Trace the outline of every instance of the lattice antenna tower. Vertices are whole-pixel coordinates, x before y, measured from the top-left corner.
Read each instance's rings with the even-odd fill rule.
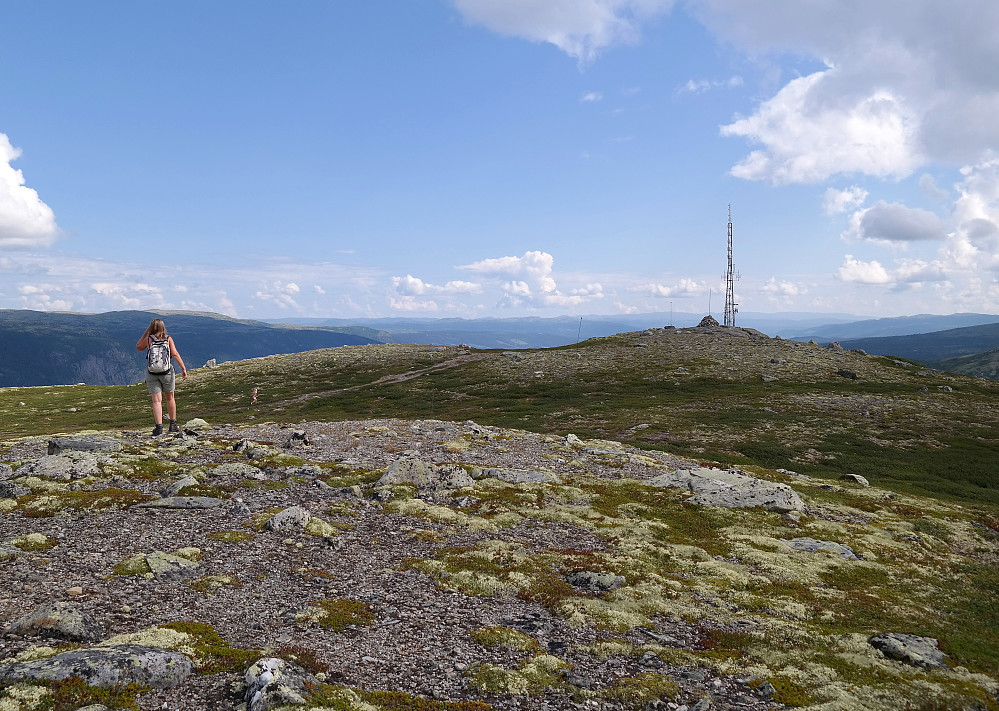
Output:
[[[733,253],[733,227],[731,205],[728,205],[728,235],[727,258],[727,271],[725,276],[726,288],[726,293],[724,317],[724,326],[736,326],[736,315],[738,312],[738,305],[735,301],[734,290],[734,282],[740,279],[740,275],[734,270]]]

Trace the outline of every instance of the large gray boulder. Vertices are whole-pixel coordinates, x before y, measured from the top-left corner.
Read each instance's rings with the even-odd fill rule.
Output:
[[[731,508],[748,508],[759,507],[778,512],[800,511],[804,509],[804,504],[796,492],[788,485],[757,478],[735,469],[724,470],[702,467],[691,468],[666,472],[644,482],[647,486],[685,488],[696,495],[686,500],[690,503]]]
[[[301,705],[307,703],[308,686],[318,683],[314,676],[300,667],[281,658],[261,658],[249,668],[245,675],[246,690],[244,698],[248,711],[268,711],[274,708],[290,705]]]
[[[311,520],[311,514],[304,508],[297,506],[293,506],[283,510],[272,517],[265,526],[267,530],[279,531],[284,530],[300,530],[305,528]]]
[[[450,464],[436,465],[425,461],[411,455],[404,455],[391,464],[384,475],[375,483],[376,487],[398,484],[413,484],[420,490],[428,490],[451,489],[474,486],[474,480],[462,467]]]
[[[604,573],[585,570],[581,570],[568,574],[565,578],[566,582],[575,587],[594,593],[602,593],[611,591],[620,587],[626,582],[624,577],[608,573]]]
[[[45,457],[25,464],[18,468],[16,473],[18,477],[27,476],[33,476],[45,479],[66,481],[85,478],[98,475],[100,471],[98,459],[92,453],[75,451],[69,451],[64,453]]]
[[[4,463],[0,463],[0,481],[6,480],[12,478],[14,474],[13,469],[8,465]]]
[[[938,646],[938,641],[934,638],[896,633],[883,633],[869,638],[869,643],[889,658],[909,664],[913,666],[935,668],[946,667],[945,656]]]
[[[841,556],[848,560],[859,560],[859,558],[849,546],[831,541],[825,541],[807,537],[800,537],[783,541],[784,543],[796,550],[814,553],[820,552],[826,552]]]
[[[68,451],[91,452],[119,452],[122,448],[120,442],[110,437],[94,435],[96,436],[54,437],[48,441],[47,455],[57,455]]]
[[[151,573],[158,578],[165,578],[182,577],[195,571],[199,566],[197,562],[181,556],[160,551],[155,551],[144,556]]]
[[[0,664],[0,680],[11,681],[38,680],[60,681],[75,676],[81,677],[89,686],[104,687],[133,683],[159,688],[170,688],[179,684],[193,672],[193,664],[189,658],[176,651],[140,645],[118,645],[114,646],[77,649],[39,660]]]
[[[56,601],[37,609],[13,622],[8,628],[8,633],[24,637],[40,636],[45,637],[54,637],[77,642],[95,641],[102,636],[102,631],[93,619],[81,612],[76,606],[66,602]]]

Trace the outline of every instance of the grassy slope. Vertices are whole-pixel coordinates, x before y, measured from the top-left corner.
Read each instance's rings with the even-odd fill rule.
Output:
[[[572,347],[507,355],[500,352],[391,345],[343,348],[263,358],[196,372],[180,391],[182,420],[196,415],[215,422],[330,420],[372,417],[429,417],[625,441],[705,460],[737,463],[767,478],[792,482],[813,507],[825,507],[829,517],[806,522],[795,534],[772,512],[688,507],[675,490],[643,490],[636,502],[635,482],[592,478],[583,470],[567,484],[479,487],[477,516],[551,516],[607,536],[612,550],[587,563],[626,576],[630,586],[616,597],[580,601],[551,583],[550,571],[579,565],[578,552],[555,551],[532,557],[508,548],[442,548],[432,560],[413,562],[454,585],[463,571],[487,572],[508,586],[507,572],[518,571],[529,586],[520,592],[561,614],[581,614],[609,625],[636,625],[662,611],[731,622],[750,617],[760,626],[752,635],[721,633],[702,656],[676,658],[676,663],[716,663],[737,674],[747,670],[776,682],[797,680],[808,689],[824,678],[821,694],[875,694],[865,708],[880,708],[875,695],[899,687],[918,697],[923,683],[952,684],[956,700],[912,708],[963,708],[982,692],[942,673],[902,672],[888,679],[882,663],[867,657],[866,635],[886,629],[939,637],[955,662],[976,672],[999,675],[999,614],[994,532],[999,524],[999,458],[995,457],[999,383],[943,374],[920,375],[921,368],[896,359],[862,356],[805,344],[727,335],[654,333],[598,339]],[[97,428],[149,427],[144,387],[84,387],[0,390],[0,437]],[[847,542],[865,557],[860,563],[788,553],[782,541],[793,534]],[[878,489],[824,488],[822,480],[807,483],[772,471],[782,467],[827,478],[851,471],[867,476]],[[399,511],[419,515],[421,504],[401,500]],[[725,604],[708,607],[686,589]],[[259,404],[251,404],[250,392],[259,388]],[[584,494],[589,507],[572,503]],[[932,495],[938,502],[905,494]]]
[[[250,417],[274,421],[327,420],[389,416],[465,420],[536,431],[624,440],[636,445],[724,463],[758,465],[832,477],[848,472],[864,475],[881,487],[999,506],[999,457],[995,457],[999,383],[943,374],[919,376],[920,368],[896,359],[863,356],[787,341],[682,332],[674,336],[658,330],[655,335],[625,334],[558,349],[523,351],[514,356],[497,352],[394,345],[348,347],[255,359],[196,372],[179,389],[181,420],[199,415],[210,421],[241,422]],[[0,436],[100,428],[147,427],[150,419],[144,386],[0,389]],[[857,380],[836,375],[839,370],[855,371]],[[250,392],[259,388],[259,404],[251,405]]]

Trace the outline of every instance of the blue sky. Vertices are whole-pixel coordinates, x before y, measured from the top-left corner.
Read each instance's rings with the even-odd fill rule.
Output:
[[[681,0],[445,0],[152,3],[0,2],[5,32],[0,55],[0,307],[93,312],[131,308],[206,310],[242,317],[509,316],[687,311],[721,310],[728,204],[735,223],[738,302],[744,312],[813,311],[878,316],[999,310],[999,50],[999,4],[991,0],[866,0]]]

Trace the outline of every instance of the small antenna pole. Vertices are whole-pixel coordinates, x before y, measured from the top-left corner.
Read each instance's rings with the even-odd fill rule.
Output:
[[[577,334],[577,339],[576,343],[578,344],[580,339],[582,322],[584,317],[580,317],[580,321]]]
[[[670,301],[670,323],[669,321],[670,326],[673,326],[673,303],[674,302]]]

